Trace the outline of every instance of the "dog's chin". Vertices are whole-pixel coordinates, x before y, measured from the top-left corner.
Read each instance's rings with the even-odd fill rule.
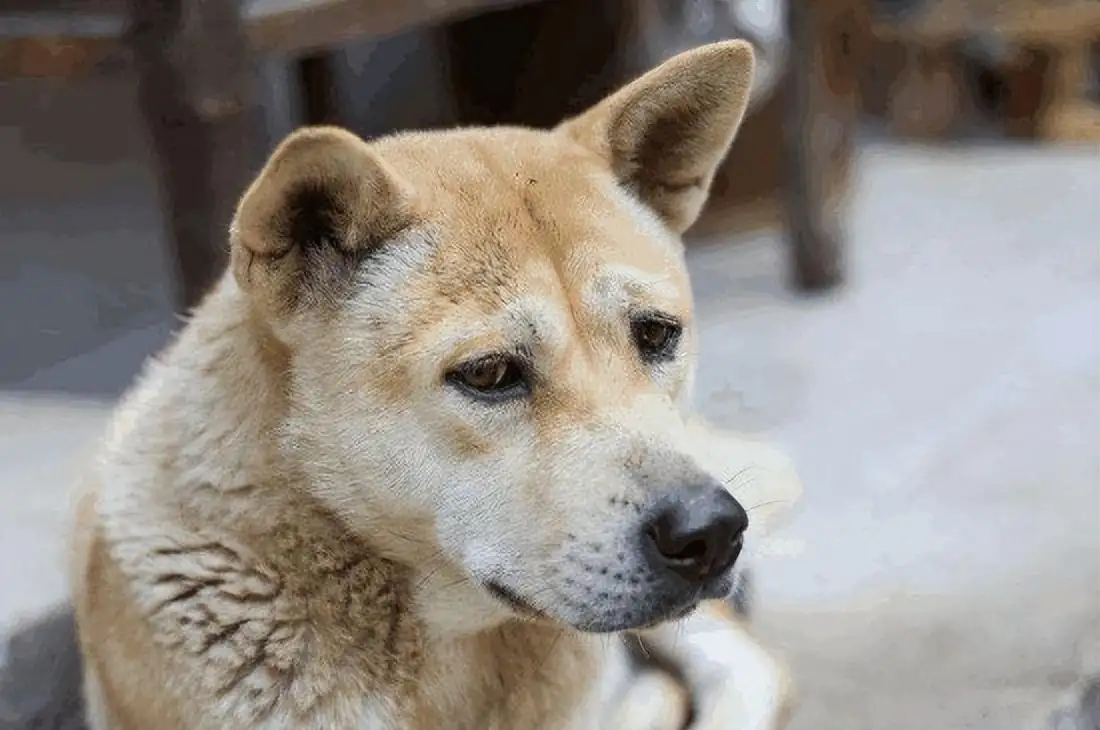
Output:
[[[645,629],[685,618],[692,614],[703,600],[727,598],[735,585],[734,574],[719,577],[703,587],[687,589],[681,584],[660,585],[633,594],[619,595],[612,599],[588,603],[564,601],[562,607],[537,607],[517,592],[493,580],[483,584],[486,590],[498,601],[506,606],[520,619],[550,621],[583,633],[606,634]]]
[[[652,589],[632,597],[632,600],[592,606],[587,617],[570,622],[573,628],[586,633],[614,633],[647,629],[666,623],[683,619],[691,615],[703,601],[728,597],[734,585],[733,574],[718,578],[704,586],[691,589],[675,584]]]
[[[672,607],[648,608],[634,608],[618,612],[599,612],[587,619],[570,622],[571,628],[584,633],[599,634],[608,634],[649,629],[671,621],[679,620],[690,616],[699,606],[701,599],[697,598],[687,601],[682,601]]]

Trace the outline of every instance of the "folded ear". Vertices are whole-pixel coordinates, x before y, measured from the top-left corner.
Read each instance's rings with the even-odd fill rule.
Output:
[[[679,55],[652,70],[577,117],[563,123],[558,129],[606,158],[617,177],[663,218],[671,229],[680,233],[693,223],[702,208],[718,165],[726,154],[743,117],[749,100],[754,56],[749,42],[728,41],[702,46]]]
[[[306,127],[295,132],[282,142],[239,202],[230,235],[233,272],[240,286],[260,303],[283,313],[338,298],[367,256],[414,221],[413,191],[364,141],[349,132],[333,127]]]

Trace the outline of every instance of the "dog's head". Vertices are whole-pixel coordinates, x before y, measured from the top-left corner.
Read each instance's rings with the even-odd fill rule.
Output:
[[[394,553],[458,566],[471,585],[516,612],[543,615],[586,631],[613,631],[660,622],[728,591],[748,516],[720,481],[693,460],[683,414],[696,361],[696,336],[680,235],[695,219],[748,104],[752,51],[744,42],[724,42],[682,54],[552,131],[504,128],[396,135],[369,143],[335,128],[310,128],[295,133],[280,146],[241,201],[231,236],[233,276],[257,317],[290,354],[288,441],[309,477],[310,487],[353,527]]]

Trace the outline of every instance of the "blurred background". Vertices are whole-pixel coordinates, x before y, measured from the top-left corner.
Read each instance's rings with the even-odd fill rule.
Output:
[[[501,122],[548,126],[678,51],[712,40],[742,36],[757,45],[759,64],[751,111],[715,185],[713,199],[686,243],[704,338],[698,397],[703,412],[725,426],[784,442],[799,462],[807,494],[796,515],[757,566],[756,630],[791,663],[803,699],[791,727],[808,729],[1091,728],[1076,705],[1100,665],[1100,0],[250,0],[0,0],[0,633],[65,599],[63,556],[68,484],[118,395],[172,333],[224,263],[225,228],[237,195],[276,141],[300,123],[336,122],[369,137],[399,129]]]

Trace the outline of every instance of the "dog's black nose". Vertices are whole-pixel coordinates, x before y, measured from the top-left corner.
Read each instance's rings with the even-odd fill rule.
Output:
[[[656,563],[692,583],[700,583],[726,572],[734,565],[741,551],[744,533],[748,526],[748,515],[740,503],[721,486],[708,487],[699,489],[693,489],[663,505],[646,527],[646,533],[654,548]]]

